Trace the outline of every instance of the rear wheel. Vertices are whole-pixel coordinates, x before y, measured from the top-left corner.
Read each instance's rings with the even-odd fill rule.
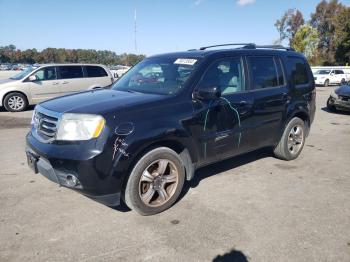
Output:
[[[14,92],[5,96],[4,101],[4,106],[7,111],[14,112],[19,112],[25,110],[28,104],[26,96],[20,93]]]
[[[324,87],[328,87],[329,85],[329,80],[327,80],[329,79],[325,80],[324,85]]]
[[[345,85],[346,84],[346,80],[343,78],[340,83],[341,85]]]
[[[275,157],[285,160],[292,160],[297,158],[301,152],[305,142],[305,124],[303,120],[297,117],[293,117],[287,125],[282,136],[280,141],[274,150]]]
[[[128,207],[136,211],[142,215],[150,215],[162,212],[172,206],[180,195],[184,183],[185,171],[180,158],[177,153],[170,149],[165,147],[161,147],[153,150],[144,155],[136,164],[131,173],[125,189],[124,199]]]

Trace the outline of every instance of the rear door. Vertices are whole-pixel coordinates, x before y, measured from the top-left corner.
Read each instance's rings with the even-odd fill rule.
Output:
[[[32,97],[33,103],[37,104],[41,102],[61,95],[61,91],[57,78],[57,71],[55,66],[48,66],[50,67],[45,67],[38,70],[31,75],[35,75],[37,80],[29,82],[27,79],[27,81],[29,84],[30,92]]]
[[[65,66],[58,66],[57,69],[59,84],[61,89],[62,95],[64,95],[78,92],[89,89],[87,84],[84,80],[83,67],[80,65],[69,65]]]
[[[248,56],[247,61],[250,78],[250,87],[254,102],[253,109],[253,120],[251,142],[253,148],[259,148],[276,144],[281,129],[288,102],[290,96],[287,84],[285,78],[281,59],[277,56],[267,56]]]

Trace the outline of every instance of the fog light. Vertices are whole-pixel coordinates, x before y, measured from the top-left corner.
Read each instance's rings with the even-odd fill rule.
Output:
[[[77,186],[79,184],[79,180],[74,176],[72,175],[68,175],[66,178],[66,182],[68,186],[73,187]]]

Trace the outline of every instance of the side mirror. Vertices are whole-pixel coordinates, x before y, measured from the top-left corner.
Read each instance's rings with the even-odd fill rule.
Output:
[[[333,72],[329,74],[332,76],[335,74]]]
[[[221,97],[221,92],[220,88],[216,87],[209,87],[201,88],[194,93],[194,97],[200,100],[215,100]]]
[[[28,80],[31,81],[36,81],[37,80],[37,76],[36,75],[33,75],[29,76]]]

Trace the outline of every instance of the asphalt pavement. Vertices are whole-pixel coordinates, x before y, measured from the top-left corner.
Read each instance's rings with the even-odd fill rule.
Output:
[[[0,108],[0,261],[279,261],[338,261],[350,262],[350,114],[328,112],[324,107],[332,88],[317,88],[317,108],[316,117],[302,153],[298,159],[288,162],[276,159],[265,149],[221,162],[198,170],[194,181],[187,185],[181,199],[171,209],[154,216],[144,217],[123,207],[115,209],[104,206],[68,189],[56,185],[40,175],[36,175],[27,167],[24,149],[32,111],[9,113]]]

